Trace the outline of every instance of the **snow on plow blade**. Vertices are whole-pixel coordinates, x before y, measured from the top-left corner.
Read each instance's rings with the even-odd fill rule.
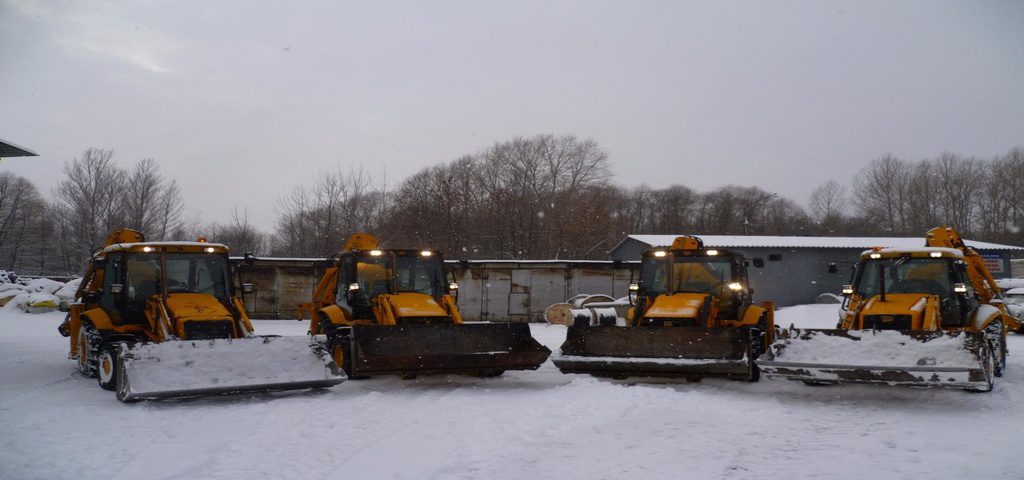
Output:
[[[388,326],[357,325],[353,327],[353,371],[364,375],[402,373],[474,373],[484,371],[523,370],[538,368],[550,356],[550,350],[531,337],[528,323],[465,323],[456,324]]]
[[[983,332],[965,332],[869,330],[792,329],[781,332],[765,354],[755,362],[767,376],[816,383],[867,383],[916,386],[938,386],[982,390],[990,389],[991,372],[985,368]]]
[[[599,376],[624,377],[634,376],[702,378],[707,377],[718,377],[748,380],[753,377],[753,366],[747,353],[752,342],[750,328],[711,329],[688,327],[661,327],[653,326],[629,327],[573,325],[568,328],[566,340],[561,349],[561,354],[553,357],[553,362],[564,373],[586,373]]]
[[[286,390],[333,386],[345,380],[344,373],[336,368],[323,346],[324,338],[306,337],[281,337],[267,336],[237,339],[171,341],[123,346],[120,353],[116,392],[119,400],[124,401],[214,395],[246,392]]]

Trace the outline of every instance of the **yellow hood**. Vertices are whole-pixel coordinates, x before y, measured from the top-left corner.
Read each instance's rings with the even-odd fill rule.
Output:
[[[233,318],[230,313],[215,297],[206,294],[192,293],[175,293],[168,295],[166,302],[167,309],[172,318],[180,320],[220,320]]]
[[[666,294],[657,296],[651,306],[645,313],[645,317],[652,318],[697,318],[700,313],[701,308],[705,301],[707,294],[690,293],[677,293],[675,294]]]
[[[389,295],[387,299],[391,306],[395,315],[398,318],[413,317],[447,317],[448,313],[434,298],[429,295],[418,293],[403,292],[397,294]]]

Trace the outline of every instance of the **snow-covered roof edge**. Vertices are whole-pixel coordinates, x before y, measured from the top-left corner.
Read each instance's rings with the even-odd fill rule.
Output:
[[[736,248],[748,247],[781,248],[858,248],[869,249],[874,247],[903,248],[923,248],[926,240],[922,237],[845,237],[791,236],[693,235],[702,239],[705,245],[711,247]],[[629,239],[635,240],[653,246],[671,245],[674,239],[681,235],[629,235],[615,246],[613,250],[618,248]],[[976,249],[989,250],[1024,250],[1024,247],[998,244],[964,239],[967,245]]]

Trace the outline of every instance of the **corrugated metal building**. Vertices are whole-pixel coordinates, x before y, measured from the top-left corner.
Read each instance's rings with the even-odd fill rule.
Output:
[[[764,268],[748,268],[755,301],[773,300],[779,306],[813,303],[820,293],[838,293],[842,285],[850,282],[851,269],[863,251],[878,246],[896,248],[919,248],[925,245],[922,237],[835,237],[698,235],[707,247],[725,248],[742,252],[749,262],[756,258],[763,260]],[[641,252],[651,246],[669,246],[678,235],[629,235],[610,251],[610,259],[618,261],[635,261],[640,259]],[[1010,253],[1024,253],[1024,247],[965,240],[966,244],[974,248],[985,257],[986,263],[996,278],[1010,276]],[[829,265],[835,263],[836,273],[829,273]]]
[[[458,305],[465,319],[469,321],[543,321],[544,310],[553,303],[558,303],[578,294],[605,294],[617,298],[626,295],[630,278],[630,268],[635,268],[636,264],[607,261],[475,261],[447,261],[447,270],[460,284]],[[258,258],[251,264],[245,263],[241,257],[232,257],[243,281],[254,285],[254,293],[244,295],[245,306],[253,318],[268,319],[295,319],[297,305],[310,301],[314,289],[326,265],[324,259],[300,258]]]

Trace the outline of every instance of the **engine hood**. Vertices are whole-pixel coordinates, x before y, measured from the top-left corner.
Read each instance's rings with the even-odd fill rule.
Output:
[[[388,295],[387,300],[391,306],[394,313],[397,318],[415,317],[447,317],[449,314],[434,298],[429,295],[418,293],[403,292],[396,294]]]
[[[196,293],[175,293],[168,295],[165,304],[171,317],[180,320],[221,320],[233,318],[227,308],[211,295]]]
[[[884,302],[880,296],[875,296],[868,300],[862,312],[863,315],[904,314],[909,314],[916,317],[922,314],[926,306],[929,295],[925,294],[887,294]]]
[[[701,308],[708,296],[707,294],[691,293],[677,293],[675,294],[666,294],[657,296],[649,309],[645,312],[644,316],[650,318],[696,318],[700,313]]]

